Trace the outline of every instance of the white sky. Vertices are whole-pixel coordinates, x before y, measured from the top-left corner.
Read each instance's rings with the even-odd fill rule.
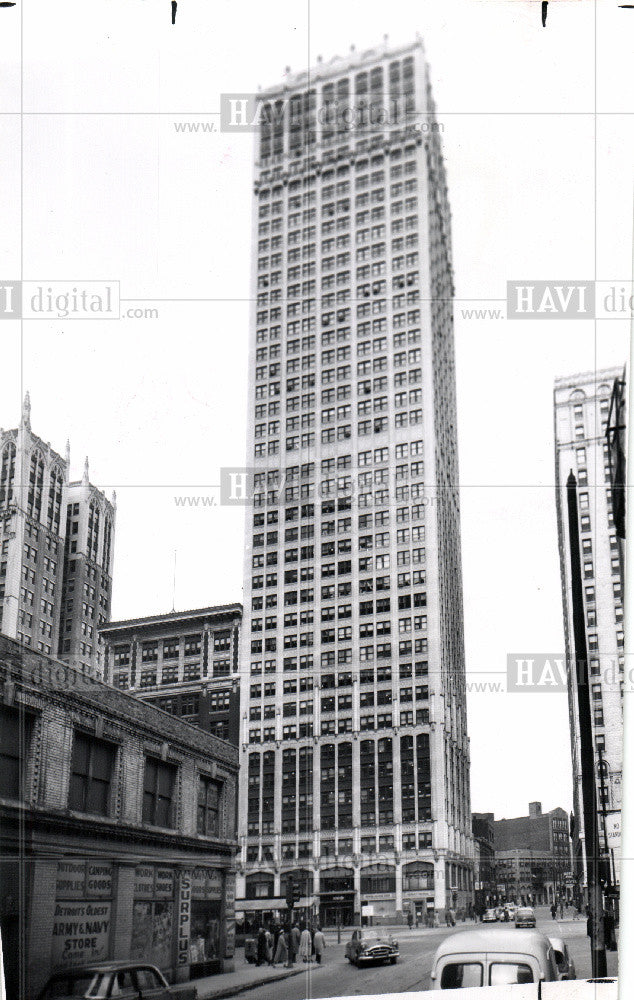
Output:
[[[72,476],[80,476],[85,453],[90,455],[92,481],[118,495],[113,616],[117,618],[171,609],[173,550],[178,549],[176,608],[242,600],[243,510],[177,508],[173,496],[211,493],[221,466],[244,464],[252,136],[176,133],[174,121],[217,121],[221,92],[248,92],[280,81],[287,64],[295,71],[356,47],[411,40],[418,30],[425,40],[443,135],[453,217],[454,265],[458,300],[505,299],[507,279],[630,279],[634,78],[631,72],[634,15],[611,1],[552,0],[545,31],[536,0],[428,0],[414,9],[411,0],[360,6],[345,0],[237,4],[221,0],[181,0],[173,28],[168,0],[19,0],[16,8],[0,11],[0,146],[3,152],[1,276],[11,279],[23,274],[26,279],[116,279],[126,298],[158,299],[159,320],[111,323],[25,322],[21,356],[19,327],[2,322],[0,426],[16,425],[23,388],[31,390],[34,430],[60,451],[71,437]],[[457,301],[456,325],[467,671],[504,671],[507,652],[562,652],[563,636],[553,483],[552,384],[555,376],[624,362],[628,343],[628,319],[597,324],[466,319],[460,308],[500,306],[505,303]],[[526,813],[529,799],[570,808],[571,787],[565,695],[470,694],[473,808],[508,816]],[[20,220],[20,102],[23,108],[23,216]],[[22,97],[19,17],[24,17]]]

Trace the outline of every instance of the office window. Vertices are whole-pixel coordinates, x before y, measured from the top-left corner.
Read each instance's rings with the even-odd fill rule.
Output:
[[[200,776],[199,783],[197,817],[197,827],[198,833],[208,836],[219,836],[219,826],[220,804],[222,788],[222,784],[204,776]]]
[[[0,707],[0,798],[20,799],[24,797],[24,789],[23,785],[25,760],[31,736],[32,721],[30,716],[22,714],[19,710]]]
[[[110,788],[113,775],[116,751],[114,746],[76,732],[73,745],[69,794],[69,808],[77,811],[102,815],[108,815]]]
[[[170,828],[174,827],[173,805],[176,771],[176,766],[158,760],[149,756],[146,760],[144,782],[143,805],[142,816],[143,822],[156,826]]]

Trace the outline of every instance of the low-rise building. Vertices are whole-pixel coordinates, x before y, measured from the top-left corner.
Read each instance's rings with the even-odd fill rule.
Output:
[[[556,808],[546,813],[542,812],[541,802],[529,802],[529,815],[493,821],[497,876],[498,884],[505,882],[505,863],[508,862],[515,873],[512,880],[521,895],[533,894],[537,903],[552,902],[553,898],[570,894],[571,853],[568,815],[564,809]]]
[[[0,636],[0,911],[9,1000],[35,995],[52,971],[95,960],[140,958],[156,964],[172,982],[233,968],[235,884],[235,805],[238,765],[235,747],[83,672]]]
[[[239,603],[110,622],[99,629],[101,654],[105,680],[170,713],[238,746],[240,729],[239,648],[242,607]]]

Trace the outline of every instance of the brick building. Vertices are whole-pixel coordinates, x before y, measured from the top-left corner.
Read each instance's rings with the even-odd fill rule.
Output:
[[[0,636],[0,880],[0,910],[9,1000],[35,995],[52,970],[101,959],[145,959],[159,966],[171,981],[185,981],[193,976],[232,969],[234,947],[236,750],[230,745],[86,674]]]
[[[240,725],[239,650],[242,607],[239,603],[108,623],[99,629],[101,659],[106,681],[147,701],[238,746]]]
[[[560,807],[543,814],[540,802],[530,802],[528,815],[507,819],[493,820],[494,839],[498,882],[503,883],[504,861],[512,862],[516,886],[522,884],[522,895],[532,890],[538,898],[536,902],[548,902],[552,896],[565,892],[571,869],[571,857],[568,814]],[[526,870],[531,873],[530,879],[526,874]]]

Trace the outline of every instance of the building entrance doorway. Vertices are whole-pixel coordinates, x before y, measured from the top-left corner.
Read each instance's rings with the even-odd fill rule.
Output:
[[[354,907],[353,900],[337,902],[333,901],[321,902],[320,907],[320,922],[322,926],[331,927],[335,927],[339,925],[342,927],[348,927],[354,925]]]

